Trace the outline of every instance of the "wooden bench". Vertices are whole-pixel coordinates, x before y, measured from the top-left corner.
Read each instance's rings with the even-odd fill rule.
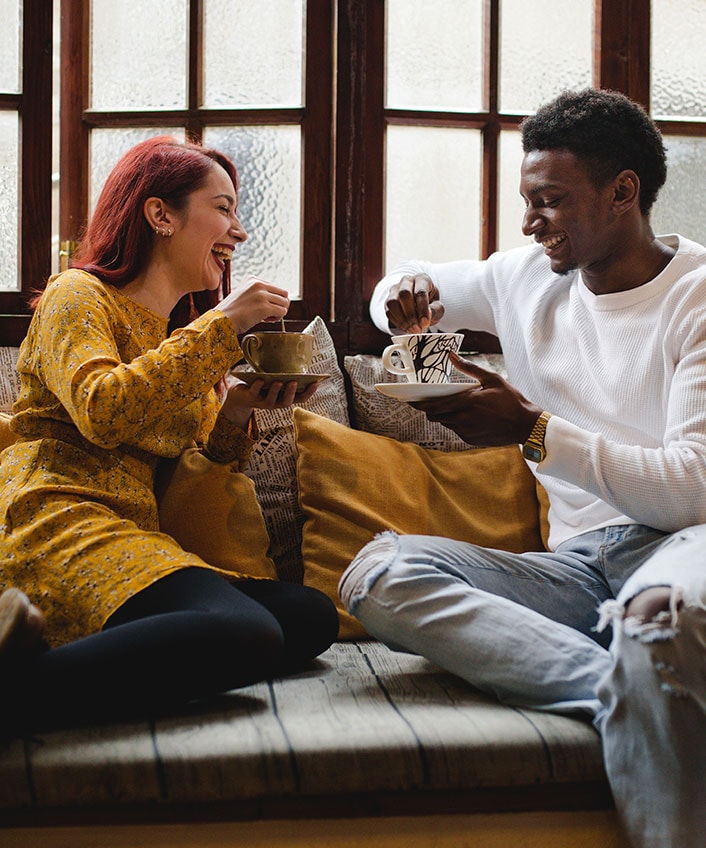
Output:
[[[538,846],[616,848],[623,845],[603,770],[599,737],[589,723],[562,716],[499,705],[420,657],[390,651],[375,641],[336,643],[310,669],[293,677],[236,690],[192,711],[156,717],[146,722],[46,732],[0,746],[0,845],[12,846],[242,845],[389,845]]]
[[[246,846],[250,848],[398,848],[625,848],[603,769],[599,737],[589,723],[557,715],[502,706],[419,657],[391,651],[373,640],[335,643],[307,672],[235,691],[192,709],[139,722],[42,732],[0,744],[0,848],[149,848]],[[4,349],[5,368],[12,368],[14,358]]]

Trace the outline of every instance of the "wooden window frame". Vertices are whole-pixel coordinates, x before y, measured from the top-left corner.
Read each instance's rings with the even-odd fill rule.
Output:
[[[385,30],[384,3],[340,0],[338,43],[339,67],[336,195],[348,199],[347,204],[336,204],[336,264],[335,289],[337,318],[350,317],[349,345],[354,351],[379,347],[380,341],[368,319],[368,303],[375,285],[384,273],[384,143],[386,125],[415,125],[470,128],[482,132],[481,256],[486,257],[499,247],[497,226],[499,178],[498,148],[501,131],[517,127],[524,116],[501,113],[498,109],[500,0],[484,0],[485,53],[483,70],[488,98],[485,112],[469,113],[384,109],[384,52]],[[649,97],[650,0],[595,0],[593,86],[620,90],[647,107]],[[466,344],[483,351],[498,350],[494,340],[484,334],[467,334]],[[349,67],[358,71],[347,77],[340,70]]]
[[[21,92],[17,95],[0,94],[0,109],[18,112],[20,128],[19,240],[18,244],[20,291],[0,291],[0,344],[17,346],[25,334],[29,319],[27,296],[48,277],[51,271],[52,200],[51,195],[52,153],[52,48],[53,26],[52,3],[44,0],[24,0],[23,11]]]
[[[295,110],[200,110],[200,25],[203,0],[190,1],[190,67],[197,71],[190,75],[187,110],[147,112],[100,112],[88,110],[88,0],[62,0],[61,31],[62,76],[59,234],[62,244],[79,236],[88,210],[88,139],[92,127],[183,126],[197,137],[205,125],[297,122],[302,126],[304,142],[302,298],[291,305],[290,324],[297,329],[317,313],[326,319],[340,352],[378,352],[387,339],[368,320],[368,302],[375,284],[384,272],[384,133],[388,124],[471,127],[483,134],[481,254],[485,257],[497,248],[498,142],[502,130],[518,126],[522,116],[498,112],[499,0],[485,0],[486,48],[483,67],[489,93],[486,111],[467,114],[384,109],[385,0],[308,0],[307,44],[317,46],[308,52],[304,109]],[[23,93],[19,97],[0,95],[0,108],[17,108],[22,123],[21,234],[21,293],[0,293],[0,342],[18,344],[29,321],[25,300],[29,291],[47,278],[51,269],[51,142],[51,64],[52,4],[41,0],[25,0]],[[620,91],[649,107],[650,0],[595,0],[593,85]],[[658,122],[665,134],[706,135],[703,124],[685,121]],[[480,338],[477,346],[482,350],[487,340]]]
[[[90,97],[89,37],[90,17],[90,0],[62,0],[62,89],[68,96],[62,101],[61,122],[61,190],[60,237],[62,242],[76,241],[85,223],[88,207],[89,161],[89,138],[91,129],[157,126],[185,130],[189,137],[200,141],[207,126],[295,124],[302,128],[303,165],[302,272],[302,297],[291,304],[290,317],[303,320],[316,314],[328,315],[328,294],[313,282],[330,278],[332,148],[330,134],[332,111],[333,50],[317,49],[309,51],[306,71],[304,107],[289,109],[224,109],[202,108],[203,55],[202,26],[204,0],[190,0],[189,9],[187,105],[185,109],[100,111],[88,108]],[[333,44],[333,7],[329,0],[308,0],[313,13],[307,16],[306,44],[315,45]]]

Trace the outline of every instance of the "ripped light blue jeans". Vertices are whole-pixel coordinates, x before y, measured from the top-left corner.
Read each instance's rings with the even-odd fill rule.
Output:
[[[635,848],[702,848],[706,843],[706,524],[668,535],[637,524],[609,527],[577,536],[550,552],[514,554],[437,537],[382,533],[363,548],[342,576],[338,590],[344,604],[369,632],[392,648],[420,654],[507,704],[589,717],[601,734],[606,769],[619,813]],[[623,617],[626,604],[643,590],[656,586],[670,586],[671,608],[648,623]]]

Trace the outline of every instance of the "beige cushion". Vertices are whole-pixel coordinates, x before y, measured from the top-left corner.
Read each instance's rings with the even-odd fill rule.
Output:
[[[12,409],[13,404],[19,393],[20,385],[19,375],[16,369],[16,365],[19,353],[19,347],[0,346],[0,412],[5,413],[10,413]]]
[[[303,574],[301,551],[301,530],[304,518],[298,503],[293,412],[291,408],[275,410],[258,410],[257,419],[261,437],[256,445],[244,472],[252,478],[271,541],[270,553],[276,564],[279,578],[301,583]],[[301,407],[345,425],[349,423],[345,385],[334,345],[325,323],[320,317],[315,317],[304,330],[314,336],[314,355],[309,371],[318,374],[330,374],[331,378],[320,383],[314,396]],[[252,370],[245,366],[243,370]]]
[[[449,452],[434,450],[351,429],[299,408],[294,413],[297,454],[297,471],[300,503],[305,519],[302,544],[305,584],[321,589],[337,603],[341,622],[340,639],[364,636],[363,628],[343,610],[337,595],[337,584],[342,573],[360,549],[378,533],[389,528],[403,534],[413,533],[444,536],[512,551],[542,550],[539,509],[534,479],[516,446]]]

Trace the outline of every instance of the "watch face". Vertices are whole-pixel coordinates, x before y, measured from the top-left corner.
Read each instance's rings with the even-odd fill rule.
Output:
[[[542,457],[541,451],[537,448],[525,445],[523,449],[523,453],[526,458],[537,463],[541,461]]]

